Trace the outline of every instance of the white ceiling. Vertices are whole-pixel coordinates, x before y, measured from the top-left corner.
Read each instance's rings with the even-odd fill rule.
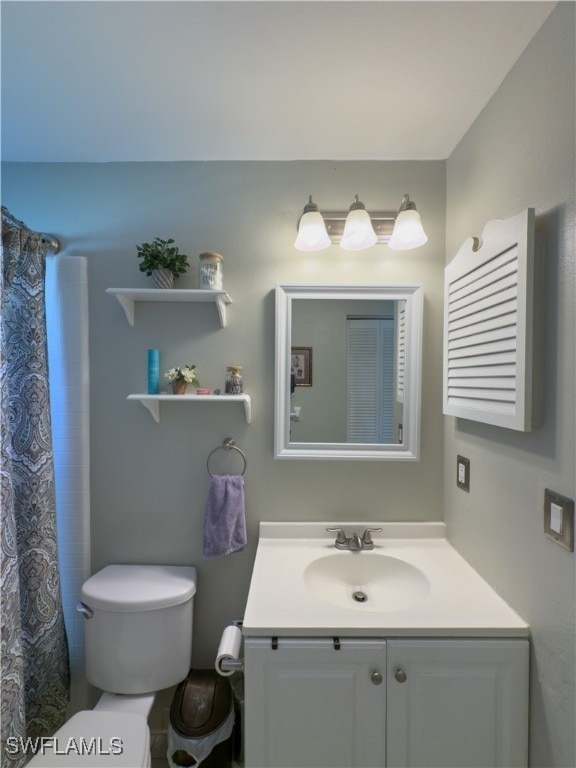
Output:
[[[437,0],[380,2],[348,1],[200,1],[138,0],[123,2],[39,2],[22,0],[1,2],[2,46],[2,159],[18,161],[288,160],[305,159],[361,160],[443,159],[449,156],[553,8],[555,2]]]

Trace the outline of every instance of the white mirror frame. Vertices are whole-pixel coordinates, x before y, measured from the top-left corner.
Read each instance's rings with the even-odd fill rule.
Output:
[[[419,284],[397,285],[293,285],[282,284],[276,286],[275,428],[275,459],[322,459],[418,461],[420,444],[421,375],[422,344],[423,287]],[[292,304],[293,299],[384,300],[406,300],[406,356],[403,429],[403,444],[298,443],[290,442],[290,372]]]

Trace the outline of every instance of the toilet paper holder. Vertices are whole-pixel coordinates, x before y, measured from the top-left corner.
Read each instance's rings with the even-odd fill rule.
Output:
[[[221,659],[217,668],[223,672],[229,672],[244,671],[244,658],[239,658],[237,659]]]
[[[242,620],[235,620],[230,626],[226,627],[223,633],[218,650],[215,666],[216,671],[221,675],[228,676],[236,672],[242,672],[244,669],[244,659],[239,656],[241,641]]]

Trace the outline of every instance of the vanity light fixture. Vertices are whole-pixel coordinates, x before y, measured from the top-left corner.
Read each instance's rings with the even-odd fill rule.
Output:
[[[310,194],[309,201],[304,208],[303,213],[299,222],[298,234],[294,245],[296,249],[303,251],[315,251],[327,248],[331,243],[322,214],[320,214],[318,207],[312,200],[312,196]]]
[[[347,216],[340,245],[344,250],[363,250],[375,244],[378,240],[368,213],[364,204],[359,199],[358,195],[355,195],[354,201],[351,205]]]
[[[397,213],[368,213],[356,194],[348,212],[326,212],[322,214],[310,196],[299,222],[295,248],[302,251],[313,251],[325,249],[331,244],[336,243],[346,250],[363,250],[373,245],[387,243],[392,250],[406,250],[418,247],[426,243],[428,239],[424,231],[419,214],[413,201],[405,193]]]
[[[428,238],[423,228],[420,215],[417,210],[414,202],[410,201],[408,194],[405,194],[402,199],[398,214],[397,215],[392,236],[388,244],[391,249],[396,250],[406,250],[419,247],[427,242]]]

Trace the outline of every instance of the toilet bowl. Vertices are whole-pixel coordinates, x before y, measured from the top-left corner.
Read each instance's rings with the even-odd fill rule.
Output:
[[[41,750],[29,763],[30,768],[150,768],[150,736],[147,720],[157,691],[177,684],[187,676],[191,663],[193,615],[193,598],[196,591],[196,569],[188,566],[110,565],[90,577],[83,586],[78,610],[86,617],[85,636],[86,678],[103,692],[94,709],[76,713],[52,738],[42,741]]]
[[[150,768],[151,763],[149,730],[146,718],[138,713],[90,710],[78,712],[60,728],[52,738],[43,740],[40,750],[28,764],[28,768],[91,768]]]

